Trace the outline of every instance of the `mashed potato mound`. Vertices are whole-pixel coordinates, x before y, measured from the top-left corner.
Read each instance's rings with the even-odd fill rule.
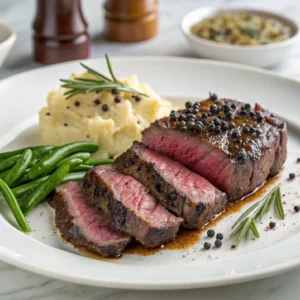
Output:
[[[130,93],[119,91],[117,96],[121,97],[121,102],[116,104],[114,100],[116,96],[109,92],[92,93],[76,95],[70,99],[66,100],[64,94],[67,90],[61,87],[49,92],[47,100],[47,104],[40,112],[40,131],[43,144],[52,145],[60,145],[77,141],[91,141],[99,143],[100,149],[95,155],[97,157],[105,158],[118,156],[132,145],[132,142],[136,140],[140,141],[142,136],[141,133],[146,128],[155,120],[168,115],[172,108],[172,104],[161,97],[146,84],[140,83],[136,76],[130,76],[124,79],[120,79],[121,82],[139,91],[149,95],[149,97],[141,97],[141,101],[136,101]],[[71,78],[78,77],[91,77],[86,73],[80,74],[73,74]],[[108,107],[108,111],[102,110],[105,103]]]

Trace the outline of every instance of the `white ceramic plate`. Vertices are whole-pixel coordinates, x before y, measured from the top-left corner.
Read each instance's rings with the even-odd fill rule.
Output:
[[[83,284],[108,287],[135,289],[179,289],[223,285],[256,279],[277,274],[291,269],[300,265],[300,223],[300,214],[293,213],[293,206],[300,203],[299,195],[297,191],[300,181],[299,176],[293,181],[286,180],[289,172],[300,172],[300,164],[296,165],[296,159],[299,155],[300,135],[299,107],[300,83],[266,71],[232,64],[201,60],[177,58],[113,58],[112,62],[116,73],[120,76],[137,73],[141,80],[147,82],[157,91],[166,97],[180,102],[205,98],[209,92],[214,92],[223,97],[230,97],[253,103],[257,101],[284,117],[289,123],[289,152],[288,161],[279,180],[283,183],[282,190],[284,196],[286,216],[284,221],[279,221],[273,211],[264,218],[259,227],[261,238],[242,243],[237,250],[230,250],[234,241],[228,238],[231,225],[241,212],[230,215],[217,224],[216,231],[223,232],[225,236],[222,249],[202,250],[204,241],[208,239],[204,235],[197,245],[184,251],[164,250],[151,256],[125,255],[121,259],[109,261],[97,260],[83,256],[71,247],[62,242],[58,234],[54,232],[53,212],[46,203],[38,206],[28,218],[33,231],[30,235],[25,235],[15,228],[15,224],[3,201],[0,204],[0,211],[4,214],[0,215],[0,257],[3,261],[28,270],[52,277]],[[58,78],[67,78],[70,73],[81,70],[77,61],[58,65],[47,67],[17,75],[0,82],[0,118],[1,122],[0,133],[0,148],[10,149],[38,143],[37,132],[37,113],[44,104],[48,91],[59,85]],[[107,69],[103,59],[85,61],[87,64],[102,71]],[[277,224],[275,230],[264,230],[270,221],[274,219]]]

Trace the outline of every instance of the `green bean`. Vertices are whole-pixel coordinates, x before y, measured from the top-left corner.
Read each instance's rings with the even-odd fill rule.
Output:
[[[45,176],[34,180],[34,181],[29,182],[15,187],[11,189],[14,195],[17,199],[21,198],[22,196],[38,186],[49,178],[49,176]]]
[[[59,161],[68,156],[77,152],[81,152],[84,151],[92,153],[92,152],[96,152],[99,148],[98,144],[90,142],[75,142],[77,143],[68,144],[59,148],[55,149],[45,157],[39,161],[36,165],[32,167],[28,173],[28,178],[32,180],[44,174],[47,174]]]
[[[21,155],[15,155],[15,156],[8,158],[0,162],[0,171],[4,171],[11,168],[12,167],[16,164],[19,159],[20,159]]]
[[[52,146],[43,146],[45,147],[41,147],[37,149],[33,150],[33,158],[37,159],[41,159],[42,158],[46,155],[48,154],[53,150],[57,148],[58,147]]]
[[[49,178],[49,175],[36,179],[35,180],[24,184],[13,188],[12,191],[16,198],[18,199],[38,186]],[[63,179],[61,183],[65,183],[71,181],[78,181],[82,179],[85,176],[86,172],[73,172],[75,173],[70,173],[66,175]]]
[[[26,150],[30,149],[34,152],[36,153],[40,153],[41,152],[45,150],[43,149],[47,149],[49,151],[50,148],[55,148],[52,146],[36,146],[34,147],[29,147],[20,149],[7,152],[0,153],[0,159],[5,159],[19,154],[23,154],[25,151]]]
[[[4,179],[4,180],[8,185],[9,186],[13,185],[24,173],[26,170],[31,160],[32,156],[32,151],[29,149],[27,149],[22,155],[18,162],[16,163],[14,167],[10,169],[10,171],[6,176]]]
[[[25,219],[16,199],[11,190],[5,182],[1,179],[0,180],[0,190],[9,207],[21,229],[25,232],[30,232],[31,230],[26,220]]]
[[[6,170],[0,173],[0,179],[4,179],[6,176],[10,171],[10,169]]]
[[[21,210],[25,216],[39,203],[55,189],[61,183],[63,179],[69,172],[71,170],[78,165],[82,163],[82,159],[74,158],[68,161],[59,168],[52,174],[43,182],[38,186],[31,191],[24,200],[21,205]]]
[[[55,165],[54,165],[52,169],[48,171],[48,175],[50,173],[61,166],[62,165],[67,161],[70,159],[74,158],[78,158],[82,160],[84,162],[90,158],[91,154],[87,152],[80,152],[69,156],[63,159]]]
[[[20,185],[25,183],[29,181],[28,175],[27,175],[30,169],[31,168],[27,168],[24,172],[22,176],[16,181],[11,185],[11,188],[13,188]]]
[[[93,166],[89,165],[82,164],[74,168],[74,171],[77,172],[86,171],[90,170]]]
[[[108,164],[112,164],[114,161],[114,159],[96,159],[92,158],[90,159],[86,161],[85,160],[85,165],[92,165],[94,166]]]
[[[31,167],[38,163],[40,159],[36,158],[32,158],[32,160],[30,162],[29,167]]]

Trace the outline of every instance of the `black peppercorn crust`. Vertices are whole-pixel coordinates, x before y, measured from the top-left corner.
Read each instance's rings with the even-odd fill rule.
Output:
[[[253,108],[248,104],[229,99],[223,99],[215,100],[209,99],[198,103],[199,112],[193,118],[195,126],[181,126],[179,120],[191,113],[186,109],[178,111],[178,120],[171,121],[168,116],[155,122],[143,132],[143,143],[155,150],[162,152],[197,172],[212,183],[222,191],[226,192],[230,202],[244,196],[262,184],[268,176],[274,176],[278,174],[286,158],[287,131],[285,123],[268,112],[258,105]],[[222,122],[222,128],[216,125]],[[190,156],[183,154],[190,152]],[[195,129],[201,126],[201,130]]]

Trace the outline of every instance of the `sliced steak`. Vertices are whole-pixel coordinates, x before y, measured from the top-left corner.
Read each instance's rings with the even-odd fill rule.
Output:
[[[154,247],[159,246],[175,238],[182,220],[181,218],[176,217],[166,210],[148,191],[145,186],[130,176],[121,174],[111,166],[100,166],[90,170],[86,175],[83,182],[83,188],[97,206],[107,213],[112,223],[116,229],[130,234],[133,236],[146,247]]]
[[[179,163],[156,151],[150,149],[140,143],[135,142],[133,146],[120,156],[117,159],[114,164],[116,168],[122,172],[133,176],[138,180],[149,188],[151,192],[162,204],[176,215],[184,219],[184,226],[190,228],[201,228],[217,214],[224,210],[227,198],[226,194],[222,193],[218,190],[204,178],[188,169]]]
[[[110,256],[115,257],[120,256],[123,250],[130,241],[130,236],[114,229],[110,222],[108,217],[96,207],[95,207],[83,192],[79,182],[69,182],[57,188],[55,192],[49,200],[49,204],[55,209],[55,217],[56,225],[60,230],[62,238],[76,247],[82,248],[86,250],[102,256]]]
[[[190,168],[205,178],[219,189],[227,194],[229,201],[237,200],[249,193],[262,184],[268,176],[277,175],[286,158],[286,127],[283,121],[274,117],[267,112],[262,112],[243,103],[228,99],[221,99],[216,101],[208,99],[181,111],[171,113],[170,117],[166,117],[155,122],[143,132],[143,143],[151,148],[168,156]]]

